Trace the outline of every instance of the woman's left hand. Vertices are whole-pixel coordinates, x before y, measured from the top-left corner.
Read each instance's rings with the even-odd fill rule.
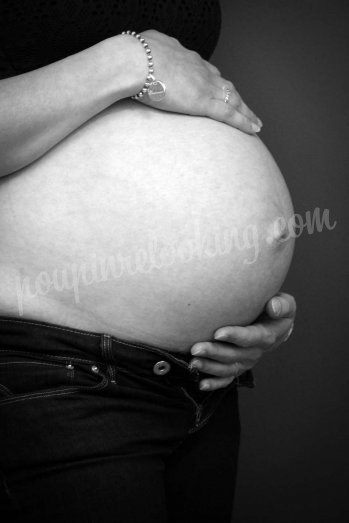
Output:
[[[200,382],[200,390],[213,390],[226,387],[238,376],[255,365],[265,353],[276,348],[289,337],[292,331],[296,313],[296,301],[291,295],[284,293],[279,293],[268,301],[263,313],[254,324],[245,327],[237,326],[230,326],[219,328],[215,333],[213,342],[204,342],[196,343],[191,349],[191,354],[196,357],[189,363],[193,367],[214,377],[206,378]]]

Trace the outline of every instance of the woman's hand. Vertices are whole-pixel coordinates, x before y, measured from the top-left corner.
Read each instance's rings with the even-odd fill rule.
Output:
[[[154,30],[149,30],[142,33],[152,52],[154,67],[154,77],[166,84],[166,94],[163,100],[153,103],[146,94],[141,100],[142,103],[163,110],[193,115],[205,116],[228,124],[248,133],[260,132],[262,123],[243,101],[231,82],[221,77],[219,70],[213,65],[201,58],[199,54],[184,47],[176,39]]]
[[[200,381],[200,390],[213,390],[226,387],[238,376],[255,365],[265,353],[276,348],[289,337],[292,331],[296,313],[296,303],[293,297],[284,293],[279,293],[268,302],[263,313],[255,323],[247,327],[233,326],[223,327],[217,330],[214,336],[215,342],[196,343],[191,350],[191,354],[196,357],[190,362],[191,366],[214,377]]]

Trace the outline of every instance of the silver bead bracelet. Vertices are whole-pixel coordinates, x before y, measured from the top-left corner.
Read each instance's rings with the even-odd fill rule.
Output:
[[[153,65],[153,58],[149,46],[143,37],[139,34],[133,31],[123,31],[121,35],[129,35],[137,38],[142,45],[145,50],[148,62],[148,72],[145,83],[143,87],[139,93],[131,97],[132,99],[137,100],[141,99],[144,95],[148,95],[151,100],[156,102],[161,100],[165,97],[166,89],[166,85],[162,82],[155,79]]]

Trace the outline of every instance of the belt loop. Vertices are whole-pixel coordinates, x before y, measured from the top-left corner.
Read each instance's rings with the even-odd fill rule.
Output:
[[[102,358],[107,361],[111,359],[112,354],[111,353],[111,347],[112,343],[111,340],[111,336],[106,334],[101,334],[101,336],[100,345]]]
[[[101,343],[100,343],[102,359],[107,363],[107,371],[112,383],[116,383],[116,377],[115,366],[111,364],[113,363],[112,342],[112,336],[105,334],[101,334]]]

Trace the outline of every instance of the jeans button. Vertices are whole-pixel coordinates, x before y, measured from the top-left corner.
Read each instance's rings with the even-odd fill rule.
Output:
[[[170,370],[171,369],[171,365],[167,362],[162,360],[156,363],[153,368],[153,372],[157,375],[163,375],[167,374]]]

